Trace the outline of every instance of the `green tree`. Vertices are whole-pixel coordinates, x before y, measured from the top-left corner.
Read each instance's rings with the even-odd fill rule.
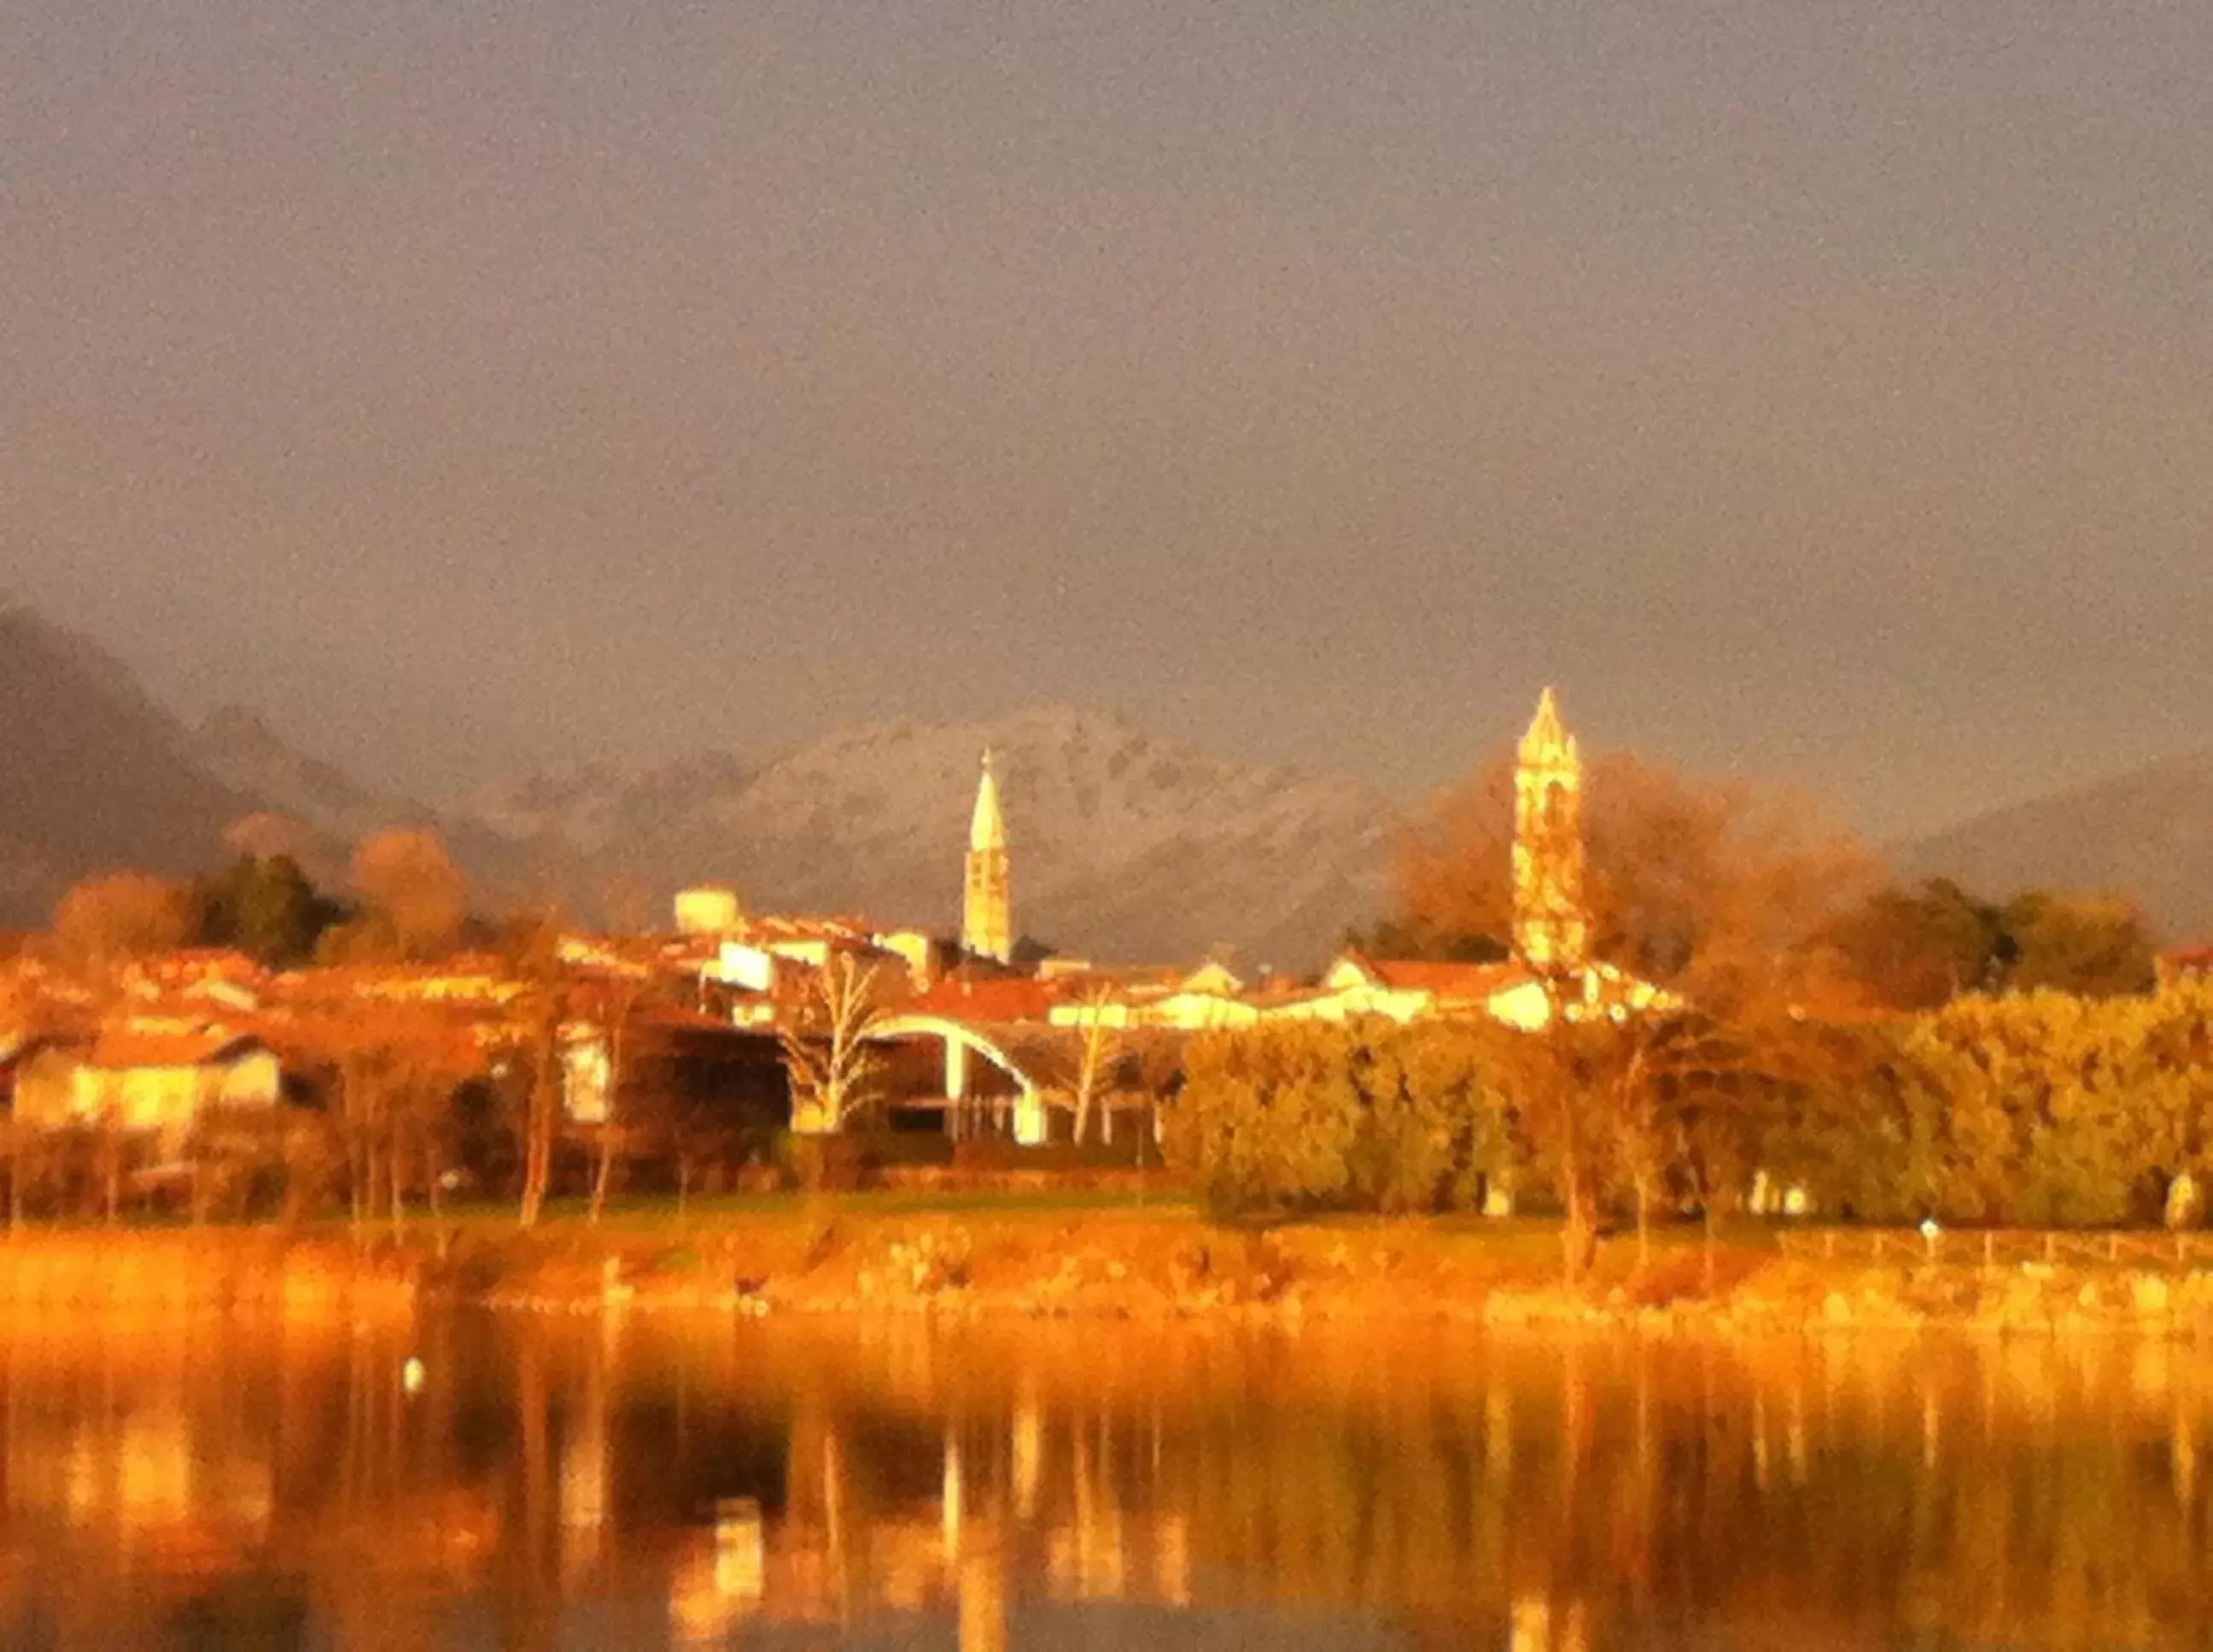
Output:
[[[1915,889],[1882,888],[1838,917],[1829,936],[1850,976],[1862,984],[1873,1003],[1906,1010],[1934,1009],[1965,993],[1993,990],[2002,984],[2012,954],[2001,909],[1970,894],[1951,880],[1934,879]]]
[[[2020,891],[2002,904],[1982,899],[1948,879],[1933,879],[1911,890],[1885,888],[1838,918],[1829,936],[1850,976],[1862,984],[1870,1001],[1899,1009],[1933,1009],[1966,994],[2049,990],[2097,997],[2147,992],[2155,983],[2155,941],[2138,911],[2125,900],[2107,897],[2075,898],[2040,890]]]
[[[1486,1177],[1511,1173],[1528,1162],[1529,1154],[1515,1135],[1512,1104],[1499,1076],[1518,1036],[1495,1027],[1432,1023],[1407,1027],[1375,1020],[1350,1026],[1292,1022],[1209,1035],[1195,1040],[1186,1053],[1185,1086],[1169,1115],[1168,1154],[1192,1179],[1207,1209],[1220,1216],[1255,1210],[1345,1209],[1405,1211],[1468,1208],[1476,1202]]]
[[[288,856],[246,856],[216,875],[201,880],[195,887],[198,936],[203,944],[237,948],[274,968],[292,966],[312,957],[323,933],[346,916],[342,905],[317,891],[296,862]]]

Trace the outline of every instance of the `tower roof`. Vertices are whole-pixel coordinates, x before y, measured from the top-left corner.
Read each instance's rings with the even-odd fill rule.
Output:
[[[1569,745],[1570,741],[1559,714],[1553,688],[1548,686],[1543,690],[1536,712],[1521,743],[1526,753]]]
[[[979,783],[972,814],[969,845],[971,851],[1001,850],[1007,846],[1007,833],[1000,802],[992,756],[988,750],[983,755]]]

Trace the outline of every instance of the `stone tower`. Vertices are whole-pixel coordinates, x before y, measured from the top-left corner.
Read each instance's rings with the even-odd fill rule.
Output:
[[[1564,728],[1552,689],[1544,690],[1535,716],[1518,746],[1515,777],[1515,832],[1513,852],[1515,955],[1539,972],[1575,972],[1586,963],[1589,924],[1584,901],[1584,849],[1582,827],[1582,773],[1577,742]]]
[[[1010,962],[1014,941],[1006,831],[991,756],[988,750],[984,756],[966,857],[961,945],[966,954]]]

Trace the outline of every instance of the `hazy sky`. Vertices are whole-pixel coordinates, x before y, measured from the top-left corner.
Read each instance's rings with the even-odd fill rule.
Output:
[[[0,7],[0,583],[111,646],[186,710],[233,698],[371,777],[438,790],[525,760],[719,745],[756,754],[861,716],[970,717],[1046,699],[1109,706],[1224,753],[1351,769],[1408,789],[1454,774],[1520,723],[1547,680],[1591,742],[1802,779],[1884,832],[2213,741],[2213,11],[2204,0],[1454,0],[1439,4],[652,3],[586,0],[72,0]]]

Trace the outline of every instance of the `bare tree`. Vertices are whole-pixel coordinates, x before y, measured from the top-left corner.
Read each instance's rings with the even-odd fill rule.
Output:
[[[806,1135],[840,1131],[855,1115],[877,1099],[883,1067],[881,1054],[868,1042],[868,1036],[881,1016],[877,985],[878,967],[847,953],[832,952],[779,1032],[793,1092],[793,1130]]]
[[[1084,997],[1072,1137],[1079,1146],[1088,1135],[1094,1106],[1102,1104],[1113,1082],[1125,1045],[1119,1032],[1106,1018],[1112,995],[1102,984]]]
[[[607,1052],[604,1083],[604,1114],[596,1125],[596,1161],[588,1209],[588,1221],[595,1225],[601,1216],[609,1189],[617,1148],[625,1135],[627,1122],[622,1115],[620,1094],[630,1064],[634,1021],[639,1007],[652,984],[649,975],[618,976],[610,982],[604,995],[602,1033]]]
[[[510,1001],[503,1035],[507,1054],[501,1069],[510,1080],[509,1093],[519,1113],[516,1134],[523,1172],[518,1213],[519,1225],[527,1228],[538,1223],[550,1186],[554,1149],[561,1118],[564,1091],[563,1030],[573,1011],[571,983],[560,955],[561,929],[557,918],[547,912],[519,923],[509,934],[503,960],[509,973],[523,989]]]
[[[0,1048],[9,1049],[19,1058],[62,1025],[58,1007],[47,998],[34,978],[21,972],[0,977]],[[12,1235],[23,1225],[25,1181],[35,1180],[47,1157],[40,1129],[23,1121],[11,1108],[0,1132],[8,1155],[8,1228]]]
[[[563,1080],[560,1031],[564,1014],[564,994],[558,986],[541,986],[524,1000],[521,1140],[523,1178],[518,1215],[519,1226],[527,1228],[537,1225],[550,1186],[554,1143],[561,1107]]]

